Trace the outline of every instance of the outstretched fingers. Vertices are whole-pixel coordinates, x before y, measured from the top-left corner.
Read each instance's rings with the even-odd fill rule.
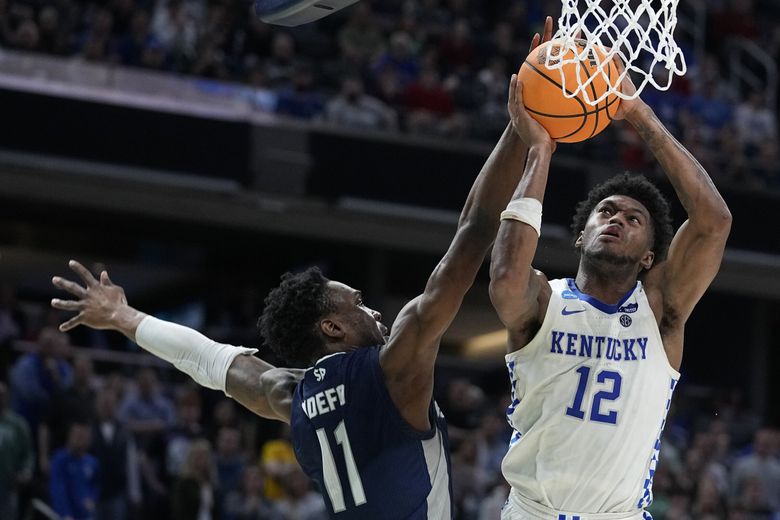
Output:
[[[51,300],[51,306],[54,308],[67,311],[80,311],[84,308],[84,304],[82,301],[70,300],[64,300],[55,298]]]
[[[77,274],[82,278],[87,287],[91,287],[97,285],[98,281],[92,274],[89,270],[76,260],[69,260],[69,267]]]
[[[550,41],[552,37],[553,31],[553,18],[550,16],[546,16],[542,39],[541,42],[544,43]]]
[[[80,285],[76,283],[66,279],[60,277],[54,276],[52,280],[53,285],[77,297],[82,298],[86,295],[86,289]]]
[[[529,49],[529,53],[533,51],[540,43],[541,39],[541,36],[537,33],[536,32],[532,39]]]
[[[62,332],[66,332],[72,329],[81,324],[82,318],[82,313],[80,312],[79,314],[66,321],[59,325],[59,330]]]

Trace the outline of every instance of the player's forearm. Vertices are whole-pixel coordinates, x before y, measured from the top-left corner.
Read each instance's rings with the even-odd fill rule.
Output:
[[[470,225],[477,225],[490,228],[481,230],[482,238],[488,241],[488,245],[493,241],[499,222],[499,214],[506,206],[523,173],[523,169],[528,151],[527,147],[509,124],[488,158],[473,185],[463,209],[459,222],[459,227]]]
[[[691,224],[697,227],[718,229],[731,219],[729,209],[706,171],[684,146],[676,140],[657,118],[650,107],[643,105],[627,118],[653,153],[667,175],[689,217]]]
[[[514,220],[503,220],[499,229],[491,260],[491,282],[496,288],[503,284],[511,286],[525,286],[530,275],[529,271],[538,242],[538,236],[533,228],[528,224]],[[523,198],[532,198],[542,202],[545,193],[552,153],[548,147],[531,147],[528,153],[528,159],[522,180],[515,190],[512,200],[519,200]]]

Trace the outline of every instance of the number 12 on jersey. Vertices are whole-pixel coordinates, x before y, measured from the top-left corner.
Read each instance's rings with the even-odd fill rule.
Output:
[[[324,484],[335,514],[346,510],[344,495],[342,485],[325,428],[316,429],[317,436],[321,449]],[[351,493],[356,507],[366,503],[364,488],[355,462],[345,424],[342,419],[334,431],[334,435],[337,444],[342,447]]]
[[[601,390],[594,395],[592,405],[590,411],[590,420],[610,424],[616,424],[618,411],[613,410],[605,414],[601,412],[601,405],[603,400],[614,401],[619,397],[622,383],[622,376],[618,372],[607,370],[602,370],[596,376],[597,383],[606,383],[610,380],[612,384],[610,390]],[[583,409],[583,401],[584,395],[588,382],[591,368],[586,366],[582,366],[576,370],[580,375],[577,388],[572,406],[566,409],[566,415],[574,417],[582,420],[585,416],[585,412]]]

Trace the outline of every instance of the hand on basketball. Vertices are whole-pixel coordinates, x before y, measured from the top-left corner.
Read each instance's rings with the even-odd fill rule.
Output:
[[[634,99],[621,99],[619,108],[613,117],[614,120],[630,119],[644,103],[638,96]],[[626,73],[625,77],[621,83],[620,88],[621,92],[626,95],[632,95],[636,93],[636,87],[630,77],[630,73]],[[625,67],[621,59],[616,55],[613,59],[618,70],[618,73],[622,75],[625,71]]]
[[[545,128],[530,116],[523,103],[523,83],[518,79],[518,75],[514,74],[510,80],[508,109],[510,114],[512,125],[514,130],[529,148],[536,146],[546,146],[553,152],[556,146],[555,142]]]
[[[529,49],[529,53],[541,44],[550,41],[552,37],[553,31],[553,18],[550,16],[546,16],[543,32],[541,36],[538,32],[533,36],[531,44]]]
[[[78,314],[60,325],[59,329],[64,332],[72,329],[81,324],[97,329],[106,329],[115,328],[114,319],[120,309],[127,306],[127,301],[122,287],[113,284],[108,276],[107,271],[102,271],[99,280],[95,278],[89,270],[77,261],[71,259],[69,266],[81,279],[86,287],[72,281],[56,276],[52,278],[52,283],[58,288],[66,291],[78,299],[72,300],[52,299],[51,306],[57,309],[77,312]]]

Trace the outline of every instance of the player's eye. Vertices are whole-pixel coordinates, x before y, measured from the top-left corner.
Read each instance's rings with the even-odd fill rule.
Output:
[[[602,207],[600,211],[602,213],[607,215],[611,215],[612,213],[611,209],[607,207]]]
[[[639,218],[635,216],[632,216],[628,218],[631,222],[639,224],[640,223],[640,219]]]

